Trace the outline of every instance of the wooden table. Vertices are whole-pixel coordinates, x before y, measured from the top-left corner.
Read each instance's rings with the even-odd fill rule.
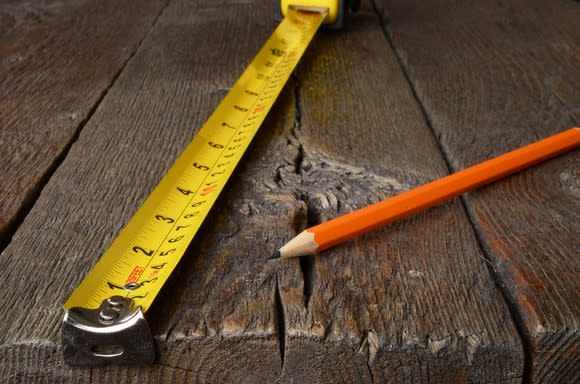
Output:
[[[156,364],[146,367],[70,368],[61,358],[60,331],[63,303],[208,116],[273,29],[274,1],[158,0],[122,1],[0,0],[0,231],[1,257],[0,382],[5,383],[223,383],[383,383],[571,383],[580,381],[580,151],[575,151],[317,256],[281,262],[264,261],[273,251],[303,228],[580,124],[580,3],[569,0],[450,1],[386,0],[364,1],[349,31],[318,34],[200,233],[147,316],[159,350]]]

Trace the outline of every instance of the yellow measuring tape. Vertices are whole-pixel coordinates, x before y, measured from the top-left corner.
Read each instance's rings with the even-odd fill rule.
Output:
[[[142,363],[137,356],[133,361],[126,350],[132,347],[114,338],[104,341],[105,336],[118,331],[115,325],[137,321],[130,311],[137,307],[141,313],[147,311],[200,227],[227,181],[328,12],[325,8],[305,10],[290,7],[286,12],[286,16],[202,128],[93,268],[71,295],[64,305],[66,312],[63,329],[63,339],[65,358],[69,364],[93,365],[92,358],[96,359],[96,364],[106,363],[106,359],[125,356],[121,363]],[[93,342],[86,341],[89,337],[70,333],[81,332],[100,334]],[[91,313],[89,309],[96,309],[98,313]]]

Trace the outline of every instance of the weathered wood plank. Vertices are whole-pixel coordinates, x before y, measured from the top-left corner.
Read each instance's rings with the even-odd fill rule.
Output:
[[[580,126],[580,3],[571,1],[494,1],[485,3],[442,1],[435,6],[418,1],[384,0],[385,10],[389,21],[386,25],[392,41],[453,169],[457,170],[574,126]],[[580,230],[579,152],[575,151],[476,192],[468,194],[465,199],[471,218],[507,297],[512,303],[527,343],[529,357],[527,375],[532,383],[568,383],[580,381],[580,266],[578,234]]]
[[[63,302],[108,245],[212,111],[275,26],[270,3],[222,5],[209,0],[204,2],[175,1],[170,4],[84,128],[66,158],[45,187],[41,196],[0,258],[0,269],[6,271],[0,293],[4,317],[0,329],[0,378],[18,377],[26,381],[74,382],[78,380],[116,383],[136,380],[172,382],[177,377],[196,382],[274,382],[281,368],[275,296],[276,277],[272,265],[263,262],[273,249],[266,238],[277,232],[280,239],[287,230],[287,223],[267,212],[292,217],[301,205],[297,200],[278,191],[268,193],[266,187],[253,188],[253,177],[272,168],[270,157],[277,147],[266,142],[253,147],[248,173],[231,186],[229,198],[220,200],[223,208],[215,214],[216,218],[205,227],[182,266],[148,316],[159,347],[159,359],[155,366],[148,368],[69,369],[61,361],[59,333]],[[267,124],[263,137],[269,140],[285,126],[291,127],[295,114],[287,94],[274,123]],[[51,360],[44,357],[56,354]]]
[[[166,2],[162,0],[120,2],[114,1],[35,1],[1,1],[0,6],[0,173],[2,177],[0,184],[0,249],[3,248],[63,156],[95,106],[151,26]]]
[[[523,369],[523,353],[517,333],[500,293],[496,288],[468,220],[459,203],[455,201],[363,237],[301,263],[302,271],[286,266],[279,281],[286,324],[286,350],[283,376],[287,381],[354,382],[520,382]],[[281,185],[299,189],[307,207],[306,217],[296,230],[442,176],[447,172],[445,163],[373,11],[369,3],[364,3],[362,12],[357,15],[352,30],[342,35],[320,35],[297,75],[300,82],[300,125],[293,131],[301,147],[296,149],[299,168],[281,168]]]
[[[61,305],[201,125],[272,30],[272,4],[268,1],[221,2],[176,0],[171,3],[97,109],[5,251],[0,256],[0,270],[7,271],[0,293],[3,298],[3,318],[0,329],[0,376],[35,381],[128,383],[133,382],[341,382],[434,382],[518,382],[522,369],[522,348],[506,307],[493,283],[466,217],[456,201],[312,259],[265,262],[267,256],[304,226],[445,174],[445,163],[368,4],[350,33],[320,35],[302,65],[296,81],[288,86],[212,216],[148,315],[159,349],[158,361],[151,367],[70,368],[62,364],[59,342]]]

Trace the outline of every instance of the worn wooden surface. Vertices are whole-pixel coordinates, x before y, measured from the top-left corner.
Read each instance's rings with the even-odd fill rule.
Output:
[[[495,186],[470,196],[466,203],[478,234],[459,201],[454,201],[315,257],[277,262],[265,262],[270,253],[305,227],[446,174],[448,168],[438,144],[453,166],[464,166],[463,153],[447,143],[468,143],[475,133],[452,131],[461,138],[446,142],[433,118],[416,85],[401,54],[400,40],[387,38],[372,4],[365,1],[349,32],[319,33],[204,227],[147,316],[158,346],[158,360],[150,367],[69,368],[61,361],[59,336],[63,302],[115,236],[231,86],[274,27],[271,2],[264,0],[233,2],[171,0],[98,105],[0,257],[3,319],[0,323],[0,382],[93,382],[116,383],[157,382],[399,382],[460,383],[521,382],[525,371],[524,353],[532,354],[531,345],[522,344],[515,319],[494,280],[505,285],[506,263],[489,268],[487,258],[497,261],[497,252],[485,236],[515,236],[516,223],[504,220],[502,232],[485,232],[484,218],[498,219],[490,209]],[[570,176],[563,176],[563,184],[575,191],[574,163],[570,163]],[[384,4],[403,14],[402,25],[411,28],[412,22],[404,18],[407,8]],[[562,193],[555,192],[555,204],[570,204]],[[525,218],[537,211],[521,206]],[[475,152],[483,159],[491,154]]]
[[[137,53],[129,62],[70,150],[69,154],[44,189],[41,196],[2,256],[1,267],[9,272],[10,284],[2,287],[3,295],[10,298],[2,304],[11,323],[3,325],[1,337],[3,348],[0,377],[5,377],[14,370],[43,375],[44,380],[76,379],[77,375],[91,377],[88,369],[70,369],[50,364],[39,367],[40,357],[21,359],[13,345],[27,341],[40,356],[58,345],[63,301],[107,246],[210,113],[272,29],[269,8],[246,5],[214,6],[213,0],[200,5],[175,1],[165,10]],[[184,269],[196,268],[195,261],[201,263],[200,272],[192,281],[181,280],[190,285],[191,293],[181,285],[168,294],[167,310],[151,310],[153,332],[160,341],[159,370],[166,364],[170,372],[180,373],[192,370],[202,381],[215,382],[212,375],[228,375],[243,371],[262,373],[266,383],[277,374],[271,367],[280,367],[274,300],[275,278],[259,270],[272,267],[263,263],[266,253],[253,255],[251,274],[243,256],[230,257],[216,265],[215,254],[225,250],[218,246],[222,239],[217,235],[202,236],[211,243],[196,245]],[[246,301],[252,302],[254,320],[250,329],[242,332],[232,317],[238,309],[249,314]],[[199,316],[200,321],[179,328],[174,324],[191,310]],[[132,370],[114,370],[109,381],[131,380]],[[229,32],[227,41],[212,29],[216,23]],[[187,306],[178,306],[180,294],[193,298]],[[264,282],[251,291],[244,285],[261,278]],[[237,364],[223,364],[238,354]],[[249,25],[241,20],[264,20]],[[95,377],[100,377],[103,371],[95,370]],[[30,273],[28,279],[22,279],[22,273]],[[228,233],[226,228],[212,230]],[[163,376],[169,381],[172,377],[170,373]],[[15,358],[16,364],[5,364]],[[241,289],[237,296],[232,289]],[[252,230],[250,222],[243,224]]]
[[[580,4],[573,1],[518,1],[466,2],[442,1],[435,7],[426,7],[422,1],[385,0],[383,6],[386,26],[397,52],[452,169],[457,170],[573,126],[580,126]],[[580,151],[575,151],[466,196],[465,202],[480,239],[520,325],[528,354],[526,379],[534,383],[571,383],[580,381],[580,239]]]
[[[166,2],[162,0],[118,2],[114,1],[32,1],[24,2],[2,0],[0,4],[0,172],[0,249],[2,249],[37,197],[49,177],[62,160],[76,136],[100,100],[153,24]]]
[[[296,285],[294,273],[284,273],[279,280],[286,323],[286,354],[284,374],[305,381],[320,374],[323,382],[519,382],[522,368],[522,352],[508,313],[488,271],[468,221],[459,204],[455,202],[366,236],[303,263],[303,270],[308,270],[305,289]],[[300,123],[295,130],[302,156],[298,174],[282,168],[281,182],[289,188],[298,188],[307,206],[309,220],[300,225],[313,224],[446,174],[446,165],[380,28],[369,4],[364,4],[356,25],[343,36],[321,35],[298,71],[300,103]]]

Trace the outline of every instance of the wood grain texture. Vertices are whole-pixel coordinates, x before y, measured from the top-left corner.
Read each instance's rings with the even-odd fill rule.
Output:
[[[297,284],[301,275],[288,265],[279,279],[286,328],[286,346],[283,378],[308,382],[314,376],[324,382],[520,382],[523,366],[522,348],[506,307],[499,292],[495,287],[472,230],[459,203],[452,202],[445,205],[365,236],[301,263],[302,284]],[[281,168],[281,184],[299,189],[307,207],[307,217],[298,229],[362,206],[444,175],[447,167],[382,31],[369,3],[365,3],[350,32],[339,35],[320,35],[298,71],[300,120],[294,133],[299,143],[299,169]]]
[[[63,302],[99,257],[203,123],[274,28],[270,3],[219,5],[212,1],[200,2],[174,1],[165,10],[135,56],[131,59],[71,148],[69,154],[44,188],[42,194],[0,258],[0,269],[6,271],[0,292],[5,320],[0,328],[0,345],[4,352],[0,356],[0,382],[14,376],[29,382],[124,382],[186,379],[195,382],[273,382],[281,368],[275,300],[276,277],[270,264],[263,262],[273,247],[266,242],[269,234],[287,231],[287,223],[267,214],[276,206],[275,214],[291,217],[300,203],[291,197],[253,193],[252,174],[239,179],[249,181],[232,185],[229,199],[222,200],[223,208],[205,228],[192,246],[181,271],[177,273],[148,315],[159,349],[158,364],[149,368],[70,369],[61,362],[59,334]],[[277,114],[277,124],[292,126],[295,113],[291,110]],[[270,170],[271,164],[267,157],[253,167]]]
[[[456,201],[364,237],[314,259],[265,262],[270,253],[308,225],[446,174],[445,162],[368,3],[348,33],[320,34],[268,119],[197,239],[147,315],[158,346],[158,360],[150,367],[69,368],[61,362],[59,333],[63,301],[88,271],[218,103],[275,26],[270,1],[199,1],[173,0],[94,113],[0,258],[0,270],[6,271],[0,290],[3,312],[0,330],[0,381],[11,382],[12,377],[25,382],[105,383],[328,382],[520,382],[523,368],[523,349],[507,308],[494,282],[461,205]]]
[[[384,0],[383,5],[388,22],[386,28],[452,168],[457,170],[580,124],[580,3],[572,1],[493,1],[487,3],[443,1],[426,6],[424,2]],[[465,199],[469,213],[488,256],[519,321],[528,351],[527,379],[533,383],[568,383],[580,381],[580,263],[578,234],[580,230],[580,151],[575,151],[521,173],[506,180],[467,195]]]
[[[8,242],[11,235],[66,152],[92,110],[147,32],[166,2],[162,0],[118,2],[114,1],[35,1],[0,1],[0,175],[0,250]]]

